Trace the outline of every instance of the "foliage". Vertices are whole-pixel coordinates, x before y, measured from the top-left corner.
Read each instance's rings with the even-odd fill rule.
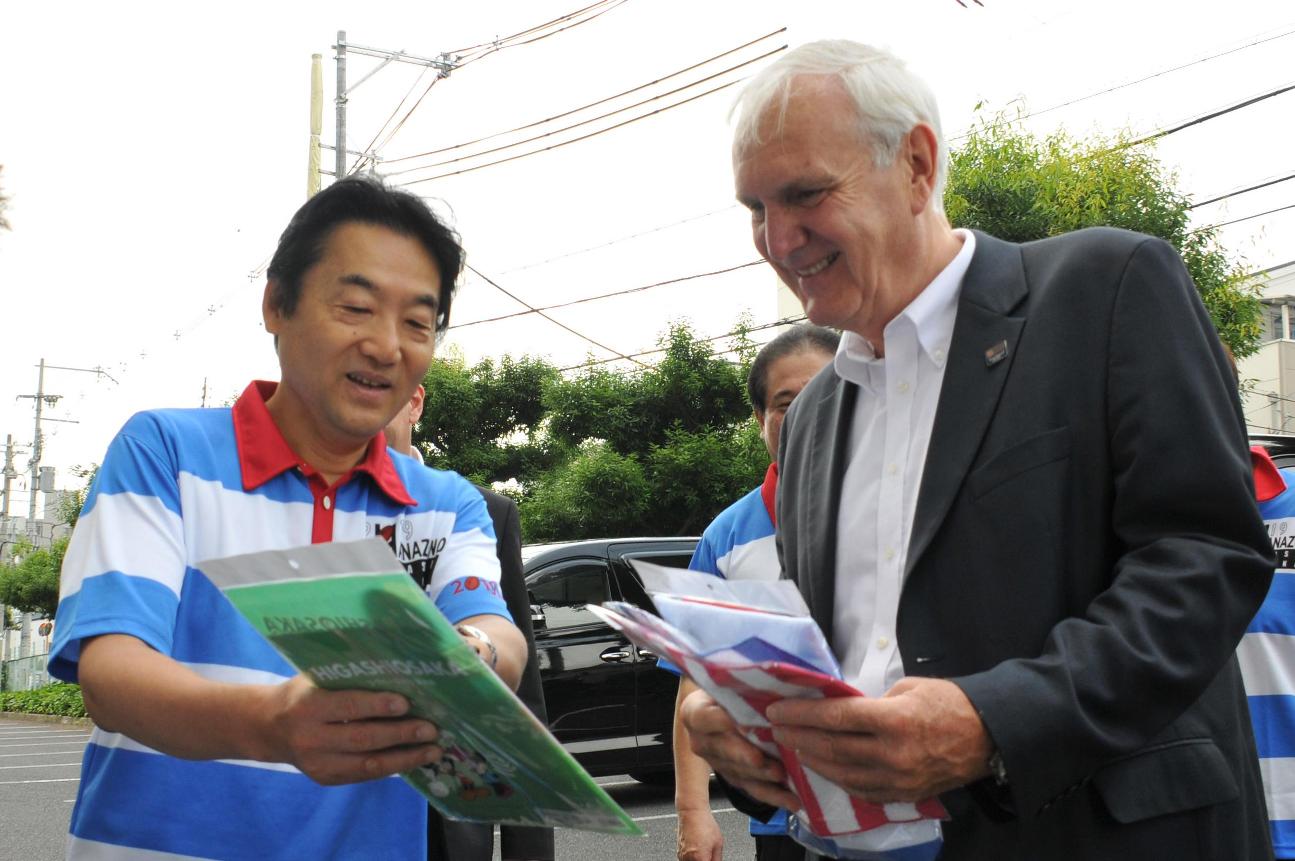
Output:
[[[1109,138],[1077,139],[1062,131],[1040,138],[1024,130],[1018,122],[1001,115],[980,122],[960,148],[951,152],[944,208],[955,226],[980,229],[1002,239],[1024,242],[1092,226],[1105,225],[1142,232],[1165,239],[1179,250],[1222,337],[1239,358],[1256,351],[1261,335],[1258,287],[1248,278],[1242,261],[1230,258],[1220,245],[1214,229],[1189,229],[1189,198],[1179,189],[1176,176],[1157,159],[1153,145],[1133,143],[1126,133]]]
[[[67,492],[61,499],[59,512],[62,522],[74,529],[100,468],[100,464],[92,464],[88,466],[79,466],[73,467],[72,472],[79,477],[85,479],[85,485],[78,490]]]
[[[8,560],[0,563],[0,604],[8,605],[20,612],[31,612],[53,618],[58,603],[59,585],[59,576],[68,541],[67,537],[57,539],[47,548],[34,549],[30,543],[24,542],[15,545]]]
[[[80,687],[78,685],[59,682],[29,691],[0,691],[0,712],[53,715],[82,718],[87,717]]]
[[[584,537],[642,534],[641,519],[648,502],[649,487],[636,456],[619,454],[606,443],[594,443],[585,447],[569,462],[545,475],[536,488],[519,506],[523,533],[527,542],[547,542]]]
[[[546,386],[558,378],[558,369],[541,359],[529,357],[518,359],[506,356],[497,363],[486,359],[469,369],[460,355],[434,361],[425,378],[426,397],[422,419],[414,429],[413,442],[423,451],[427,465],[457,471],[480,484],[502,481],[549,467],[563,457],[538,434],[545,410],[541,399]]]

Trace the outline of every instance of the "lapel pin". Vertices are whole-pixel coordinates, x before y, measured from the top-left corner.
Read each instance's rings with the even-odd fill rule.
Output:
[[[1003,340],[985,350],[984,356],[986,366],[991,367],[997,364],[1006,358],[1009,354],[1007,341]]]

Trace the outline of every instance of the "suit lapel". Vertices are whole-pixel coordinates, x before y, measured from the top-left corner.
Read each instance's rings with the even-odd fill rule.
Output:
[[[914,519],[905,571],[912,571],[942,523],[978,451],[1013,362],[1025,315],[1009,316],[1028,293],[1019,247],[976,231],[976,250],[963,282],[946,370],[939,398]]]
[[[826,474],[814,471],[813,484],[801,497],[810,501],[808,522],[810,539],[808,550],[811,559],[808,598],[811,613],[830,642],[832,636],[838,521],[844,477],[850,454],[848,450],[849,431],[858,391],[857,387],[832,373],[836,384],[824,393],[810,444],[809,463],[822,463]],[[813,492],[825,486],[828,492]]]

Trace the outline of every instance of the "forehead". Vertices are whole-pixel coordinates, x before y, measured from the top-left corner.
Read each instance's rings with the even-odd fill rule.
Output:
[[[756,124],[758,141],[743,146],[735,142],[733,153],[734,170],[740,196],[743,186],[754,186],[769,180],[782,180],[800,173],[831,169],[843,161],[852,162],[868,152],[868,146],[861,133],[856,106],[839,79],[833,76],[799,76],[791,81],[785,105],[776,97],[762,111]]]
[[[809,347],[781,357],[770,363],[767,373],[768,395],[773,396],[783,391],[793,389],[797,390],[833,359],[833,354],[816,347]]]
[[[313,270],[325,275],[326,280],[344,279],[350,276],[361,276],[380,290],[398,288],[418,292],[429,292],[439,297],[440,285],[439,268],[427,249],[416,239],[386,227],[358,222],[348,222],[335,227],[326,240],[320,258]]]

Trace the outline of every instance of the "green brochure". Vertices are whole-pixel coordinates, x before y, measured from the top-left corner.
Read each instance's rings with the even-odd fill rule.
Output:
[[[401,693],[411,702],[413,715],[430,720],[440,728],[445,757],[437,764],[401,775],[448,818],[641,835],[630,817],[604,792],[482,660],[410,578],[384,541],[377,538],[354,542],[324,544],[210,560],[199,566],[241,613],[296,668],[323,688],[380,690]]]

